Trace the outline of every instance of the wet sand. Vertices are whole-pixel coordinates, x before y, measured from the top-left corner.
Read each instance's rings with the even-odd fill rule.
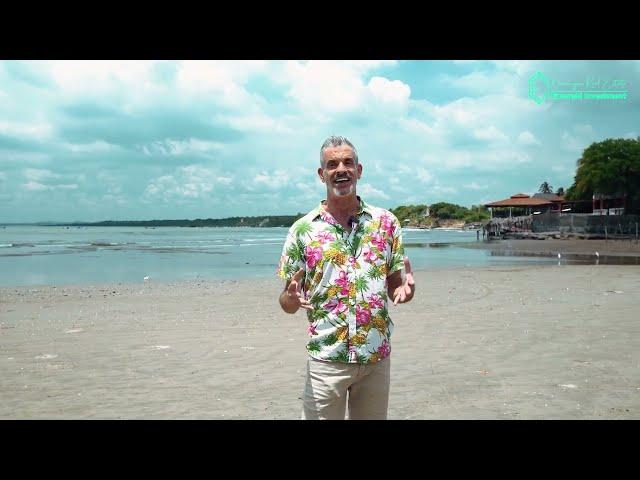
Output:
[[[282,285],[277,278],[260,280],[129,284],[0,288],[0,419],[299,419],[305,367],[306,319],[302,312],[290,316],[281,311],[276,301]],[[392,377],[389,419],[640,419],[640,267],[630,266],[564,265],[447,269],[416,272],[418,290],[412,303],[390,308],[395,327],[392,343]]]
[[[558,252],[563,257],[590,263],[598,262],[600,264],[608,263],[617,264],[640,264],[640,243],[636,243],[635,239],[629,240],[606,240],[595,239],[591,240],[570,238],[562,239],[548,238],[544,240],[526,239],[516,239],[496,240],[462,243],[457,245],[462,247],[491,250],[495,255],[503,255],[542,256],[557,257]]]

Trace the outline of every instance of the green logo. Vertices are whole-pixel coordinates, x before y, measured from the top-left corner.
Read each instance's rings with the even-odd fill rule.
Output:
[[[537,72],[529,79],[528,88],[529,97],[538,104],[548,101],[575,100],[626,100],[628,96],[627,82],[619,79],[609,79],[598,77],[588,77],[582,82],[560,82],[553,80],[541,72]]]

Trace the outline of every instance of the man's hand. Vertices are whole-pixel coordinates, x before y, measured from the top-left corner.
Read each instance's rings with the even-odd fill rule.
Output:
[[[393,304],[396,305],[399,303],[406,303],[412,299],[415,291],[415,282],[413,276],[411,266],[408,257],[404,257],[405,273],[405,279],[403,284],[394,289],[393,297],[394,299]]]
[[[301,291],[302,281],[304,274],[304,269],[301,269],[296,272],[287,286],[280,296],[280,303],[284,311],[288,313],[295,313],[300,308],[308,310],[313,310],[313,307],[309,301],[305,298]]]

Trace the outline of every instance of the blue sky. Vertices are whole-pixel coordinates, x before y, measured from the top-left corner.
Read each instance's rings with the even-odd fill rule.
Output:
[[[533,194],[543,181],[567,189],[572,183],[577,158],[590,143],[612,137],[636,138],[640,133],[640,61],[470,61],[211,61],[2,61],[0,67],[0,222],[77,221],[215,218],[307,212],[324,197],[323,185],[317,177],[320,144],[331,134],[347,136],[356,145],[364,171],[357,190],[368,203],[383,207],[445,201],[467,206],[502,199],[518,192]],[[538,105],[528,97],[529,80],[538,70],[556,82],[584,82],[586,78],[623,81],[630,95],[627,100],[548,101]]]

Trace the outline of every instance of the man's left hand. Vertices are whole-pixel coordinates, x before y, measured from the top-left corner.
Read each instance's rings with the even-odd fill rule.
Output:
[[[405,272],[405,279],[402,285],[396,288],[393,295],[394,300],[393,304],[396,305],[399,303],[406,303],[412,299],[415,291],[415,284],[409,259],[406,257],[404,258]]]

